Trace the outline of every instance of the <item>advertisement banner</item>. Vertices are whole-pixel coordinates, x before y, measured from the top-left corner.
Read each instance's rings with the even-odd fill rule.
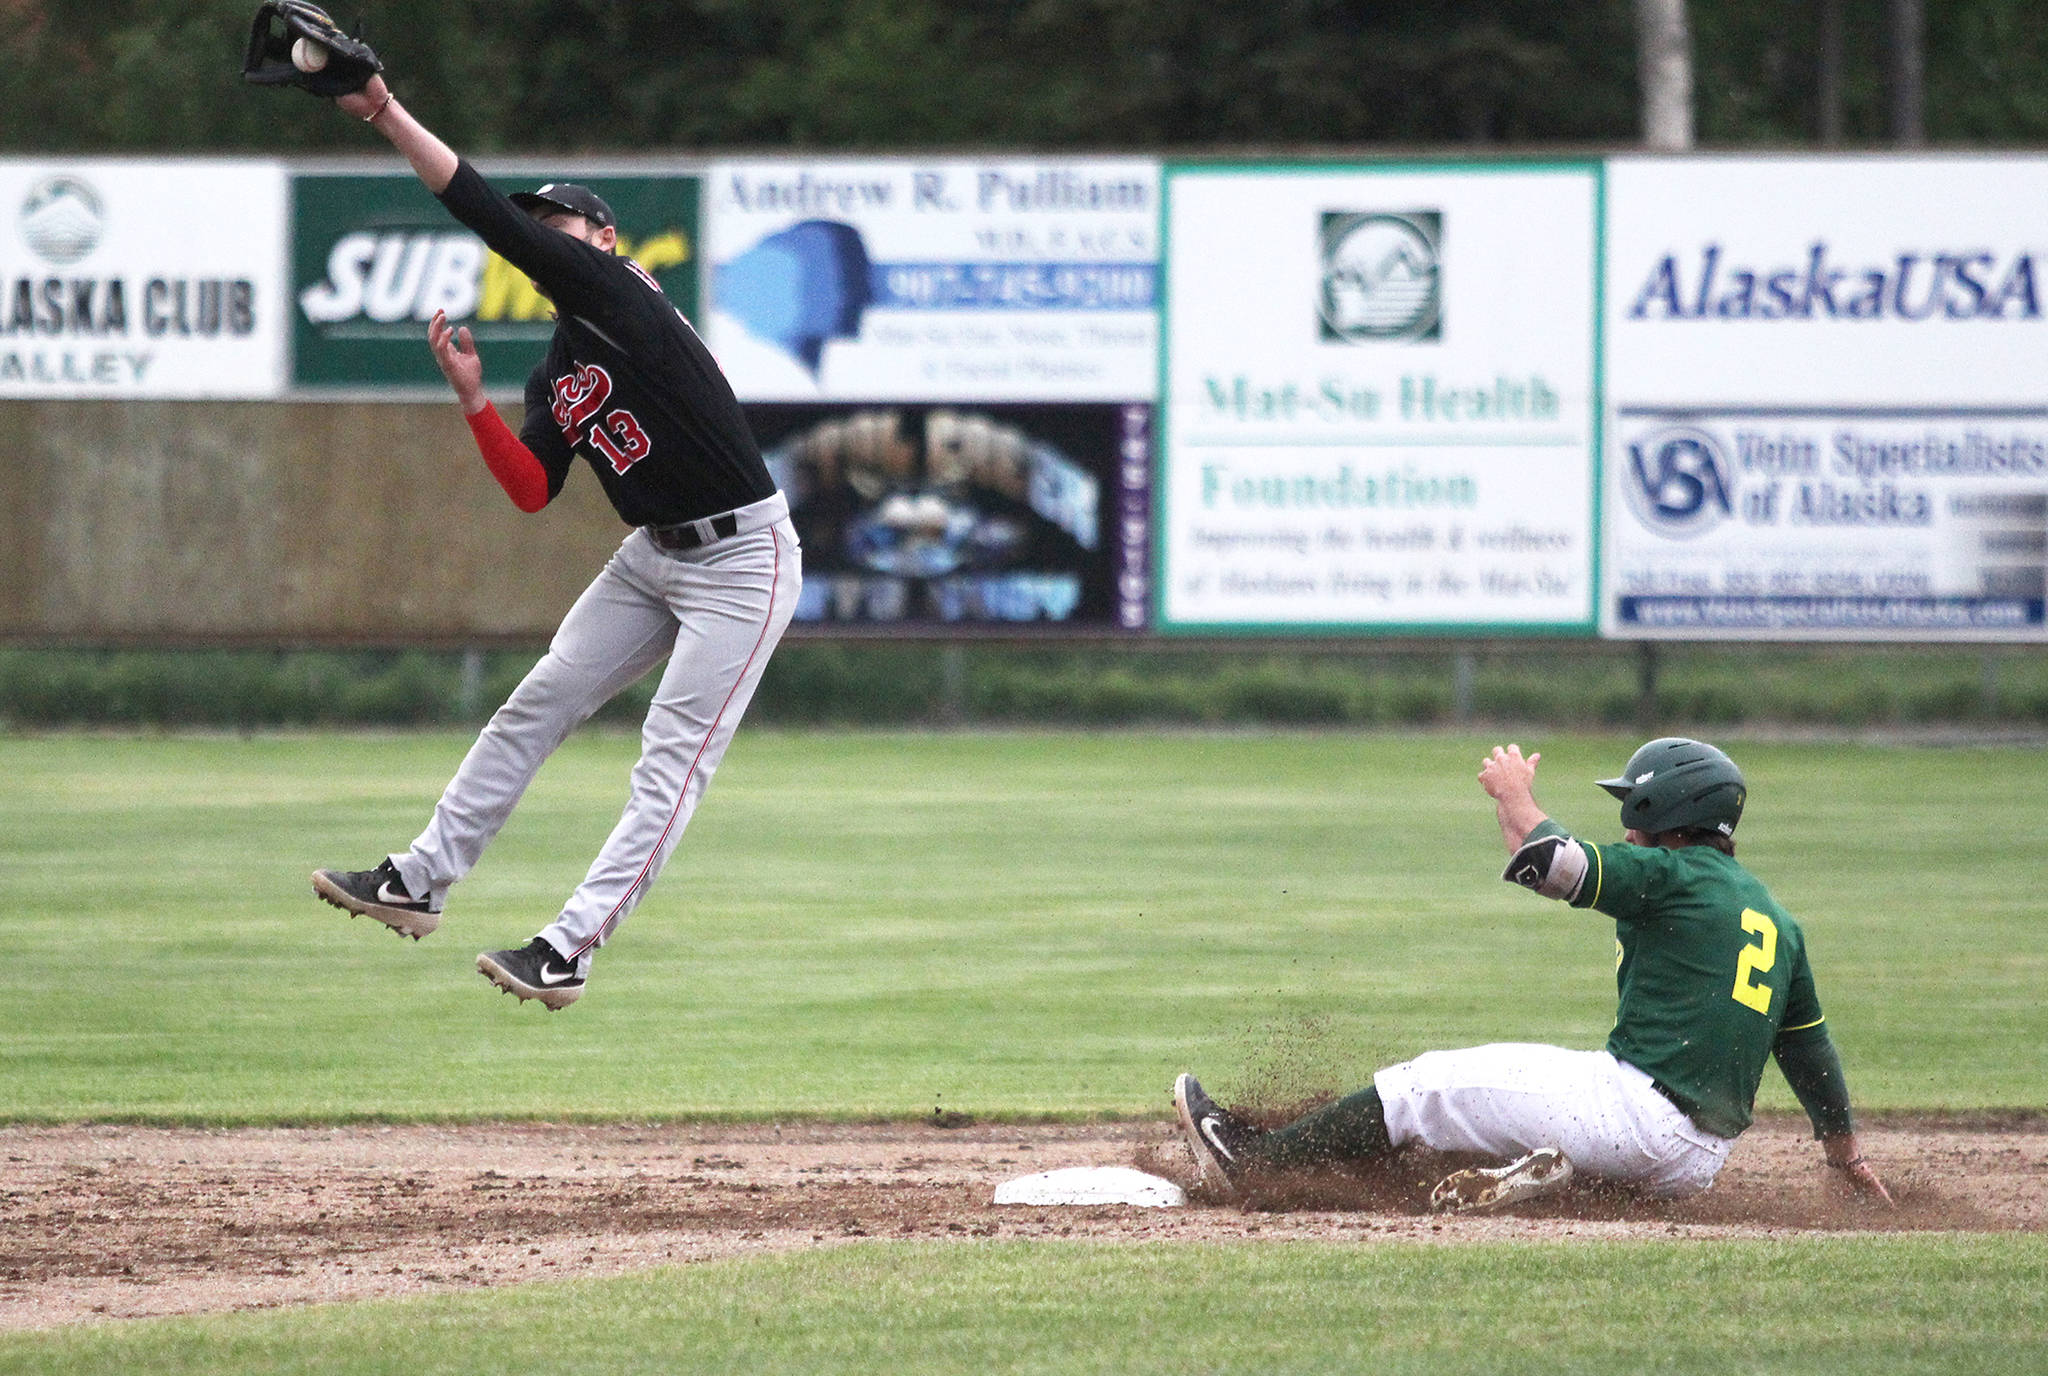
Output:
[[[1156,597],[1161,630],[1287,631],[1322,630],[1591,632],[1594,617],[1593,568],[1598,330],[1596,246],[1601,180],[1598,164],[1167,167],[1167,330]]]
[[[0,210],[9,220],[0,244],[0,398],[269,398],[284,389],[284,258],[286,173],[279,163],[194,160],[0,160]]]
[[[1021,632],[1064,627],[1106,631],[1139,631],[1146,623],[1152,407],[1139,403],[768,404],[748,405],[748,417],[777,484],[788,496],[804,552],[804,584],[796,622],[840,629],[917,626]]]
[[[377,391],[394,399],[444,394],[447,387],[426,345],[427,324],[438,309],[471,330],[484,364],[486,386],[499,394],[519,392],[553,332],[552,309],[523,273],[489,250],[409,174],[373,175],[300,175],[292,178],[293,382],[306,390]],[[651,272],[675,306],[694,319],[697,306],[698,178],[684,175],[578,176],[615,210],[621,252]],[[491,175],[501,191],[531,190],[547,179],[541,175]]]
[[[1602,632],[1621,638],[2041,640],[2048,566],[2048,377],[2038,365],[2048,347],[2043,291],[2048,288],[2048,158],[1620,159],[1610,166],[1607,315],[1609,405]]]
[[[1876,410],[1817,412],[1785,408],[1697,413],[1624,408],[1617,427],[1619,501],[1609,520],[1608,618],[1615,636],[1768,639],[2044,639],[2044,585],[2048,585],[2048,407],[2013,413],[1889,414]]]
[[[1156,380],[1158,248],[1158,164],[1148,160],[724,162],[709,172],[706,220],[710,343],[743,401],[882,400],[911,396],[934,400],[1137,400],[1152,397]]]

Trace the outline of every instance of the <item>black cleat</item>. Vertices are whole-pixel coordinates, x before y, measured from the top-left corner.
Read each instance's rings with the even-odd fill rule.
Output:
[[[439,924],[439,911],[428,898],[413,898],[388,857],[371,871],[316,870],[312,876],[312,886],[316,896],[353,914],[371,917],[396,931],[417,940],[434,931]]]
[[[564,959],[544,938],[536,937],[524,947],[480,954],[476,960],[479,972],[504,991],[517,995],[520,1000],[537,999],[551,1011],[556,1011],[579,999],[586,981],[575,973],[575,963]]]
[[[1191,1074],[1183,1073],[1175,1080],[1174,1099],[1178,1117],[1203,1177],[1216,1179],[1229,1197],[1239,1197],[1239,1183],[1253,1164],[1243,1158],[1244,1151],[1262,1131],[1229,1112],[1213,1101]]]

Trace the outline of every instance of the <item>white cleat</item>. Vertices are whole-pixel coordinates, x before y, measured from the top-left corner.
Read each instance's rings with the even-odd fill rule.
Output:
[[[1560,1192],[1572,1179],[1575,1171],[1567,1157],[1557,1149],[1544,1147],[1502,1167],[1465,1169],[1449,1175],[1434,1188],[1430,1201],[1432,1212],[1481,1213]]]

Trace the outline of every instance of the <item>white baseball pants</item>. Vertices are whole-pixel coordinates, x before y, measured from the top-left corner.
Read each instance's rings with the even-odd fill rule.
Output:
[[[543,936],[587,975],[592,950],[604,944],[640,902],[666,862],[720,763],[775,647],[794,614],[801,578],[799,543],[779,494],[742,510],[738,534],[685,552],[664,551],[643,529],[629,535],[564,619],[547,652],[484,728],[408,853],[391,857],[409,892],[443,902],[448,888],[467,874],[507,820],[543,761],[599,706],[668,658],[646,718],[628,806],[586,875]]]
[[[1547,1146],[1561,1149],[1577,1169],[1595,1177],[1630,1184],[1652,1196],[1676,1199],[1708,1189],[1734,1143],[1704,1131],[1654,1088],[1651,1076],[1603,1051],[1573,1051],[1541,1044],[1504,1043],[1429,1053],[1379,1071],[1375,1077],[1392,1143],[1397,1147],[1417,1140],[1434,1150],[1473,1152],[1508,1160]]]

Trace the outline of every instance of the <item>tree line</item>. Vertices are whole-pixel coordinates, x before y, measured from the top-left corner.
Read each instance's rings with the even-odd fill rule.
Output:
[[[771,150],[873,151],[991,146],[1031,150],[1463,149],[1631,145],[1641,137],[1633,0],[855,0],[362,0],[365,29],[409,105],[464,152]],[[0,0],[0,149],[15,153],[382,151],[380,146],[300,92],[251,89],[238,78],[253,3],[224,0]],[[1886,0],[1691,0],[1695,113],[1700,147],[1878,146],[1886,142]],[[2048,140],[2048,6],[2037,0],[1949,0],[1928,7],[1924,37],[1925,136],[1933,146],[2025,147]],[[342,2],[334,17],[353,26],[357,10]]]

